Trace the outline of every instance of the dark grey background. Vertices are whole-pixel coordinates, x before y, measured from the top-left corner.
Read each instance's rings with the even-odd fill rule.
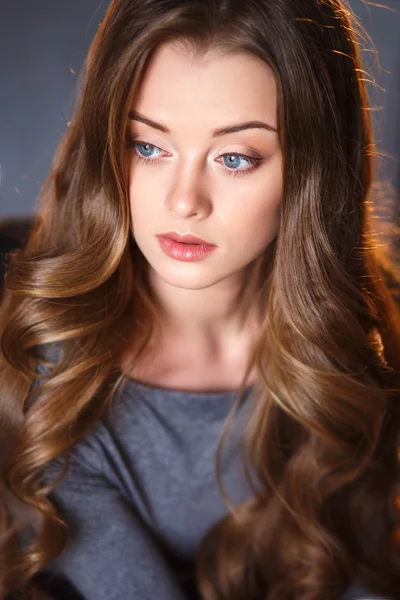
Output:
[[[79,73],[92,39],[110,0],[0,0],[0,217],[28,215],[35,211],[40,187],[50,167],[52,158],[71,114]],[[379,55],[381,71],[375,63],[375,56],[369,51],[363,52],[365,66],[382,89],[369,85],[371,103],[382,108],[373,112],[373,126],[379,150],[393,157],[378,161],[380,179],[387,177],[398,191],[400,184],[400,0],[376,0],[388,8],[370,5],[370,0],[351,0],[352,6],[362,25],[371,36]],[[364,48],[370,48],[369,43],[365,41]]]

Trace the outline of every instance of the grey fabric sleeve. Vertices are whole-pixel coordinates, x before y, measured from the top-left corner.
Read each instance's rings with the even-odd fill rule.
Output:
[[[85,600],[189,600],[175,573],[170,567],[153,533],[139,517],[132,502],[123,494],[104,458],[105,449],[98,432],[100,425],[83,440],[74,446],[70,452],[70,462],[68,474],[51,492],[50,497],[68,525],[69,543],[63,553],[40,573],[39,581],[65,581],[58,588],[64,592],[54,597],[58,600],[62,598],[76,598],[75,591]],[[62,472],[63,460],[57,460],[48,465],[43,475],[43,481],[48,481]],[[37,368],[38,373],[46,372],[46,367],[40,362]],[[33,389],[40,383],[36,379]],[[53,590],[50,584],[47,591]]]
[[[85,445],[85,452],[80,445],[71,456],[69,473],[56,487],[50,496],[68,524],[70,540],[67,547],[60,557],[45,570],[46,574],[62,575],[81,595],[85,600],[125,600],[129,599],[152,600],[185,600],[184,594],[175,575],[170,568],[151,531],[148,530],[137,514],[134,507],[98,467],[90,461],[93,449]],[[56,472],[53,465],[48,474]]]

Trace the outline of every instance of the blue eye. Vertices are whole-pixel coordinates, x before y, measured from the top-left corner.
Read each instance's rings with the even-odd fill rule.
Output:
[[[231,170],[238,170],[237,167],[239,167],[241,162],[242,161],[246,161],[248,163],[253,164],[252,161],[253,160],[255,161],[257,159],[250,159],[250,157],[246,157],[242,155],[236,154],[226,154],[222,155],[224,162],[225,165]],[[247,171],[249,169],[243,169]]]
[[[234,153],[226,153],[217,158],[222,158],[228,174],[233,176],[244,175],[255,170],[261,165],[262,159]],[[131,148],[135,151],[135,159],[144,163],[149,164],[157,162],[160,156],[160,154],[154,155],[152,151],[157,150],[161,153],[163,151],[153,144],[147,143],[142,140],[135,140],[133,137],[129,142],[126,147]],[[245,161],[250,167],[243,169],[236,168],[240,165],[241,161]]]
[[[142,150],[139,151],[139,155],[143,158],[148,158],[152,156],[151,151],[156,148],[158,149],[157,147],[151,144],[142,142],[138,142],[134,144],[137,149],[140,147],[144,148],[144,154],[142,157]]]
[[[254,171],[261,166],[263,159],[259,158],[251,157],[244,155],[232,153],[220,155],[223,159],[224,163],[227,167],[228,174],[234,176],[246,175]],[[240,169],[236,168],[240,165],[241,161],[245,161],[250,167]]]

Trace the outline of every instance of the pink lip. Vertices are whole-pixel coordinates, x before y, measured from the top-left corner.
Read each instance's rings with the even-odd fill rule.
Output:
[[[157,236],[162,251],[169,257],[179,261],[190,262],[203,260],[217,248],[215,245],[191,243],[186,243],[178,242],[172,239],[166,238],[162,236]]]
[[[184,243],[189,243],[205,245],[212,247],[216,245],[210,244],[206,241],[191,234],[181,235],[175,232],[165,232],[167,233],[160,234],[156,237],[161,237],[167,239],[173,240],[177,242]]]

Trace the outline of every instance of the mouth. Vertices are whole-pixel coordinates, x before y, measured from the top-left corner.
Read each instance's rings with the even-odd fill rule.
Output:
[[[180,243],[186,245],[196,245],[209,246],[211,247],[215,245],[208,242],[191,234],[187,234],[181,235],[175,232],[167,232],[156,236],[162,238],[171,240],[177,243]]]
[[[162,235],[157,236],[157,237],[162,250],[166,255],[175,260],[187,262],[199,261],[204,259],[216,250],[216,245],[204,244],[191,241],[176,241]]]

